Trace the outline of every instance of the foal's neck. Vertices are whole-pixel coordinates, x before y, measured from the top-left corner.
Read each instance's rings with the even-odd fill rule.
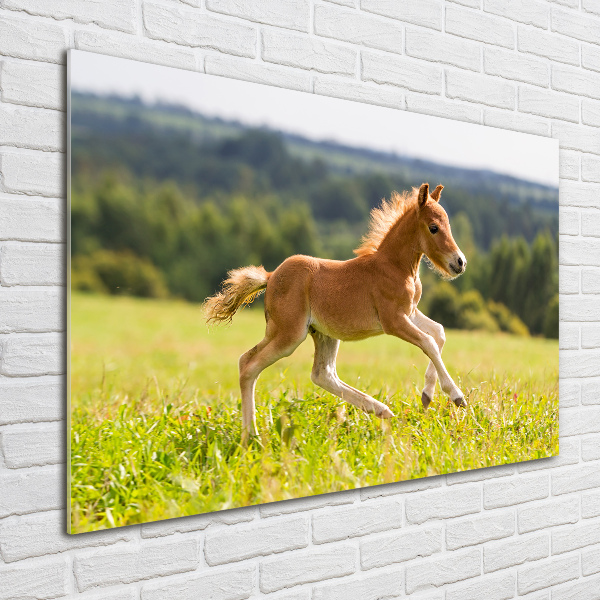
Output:
[[[420,263],[423,253],[420,249],[420,245],[418,241],[418,216],[415,210],[410,210],[398,220],[390,230],[378,248],[377,254],[392,264],[406,277],[418,278],[419,268]]]

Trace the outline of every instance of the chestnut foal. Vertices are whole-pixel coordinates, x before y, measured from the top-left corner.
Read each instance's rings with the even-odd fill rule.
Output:
[[[246,267],[230,271],[221,292],[205,301],[207,323],[230,321],[240,306],[251,301],[266,289],[265,303],[266,333],[262,341],[240,357],[239,365],[242,400],[242,438],[244,442],[257,433],[254,395],[256,380],[263,370],[281,358],[291,355],[309,333],[315,344],[314,362],[311,377],[314,383],[342,399],[382,418],[389,418],[394,415],[386,405],[341,381],[336,372],[336,358],[340,341],[360,340],[385,333],[395,336],[419,347],[430,359],[425,375],[422,403],[425,408],[431,403],[438,375],[442,389],[457,406],[466,406],[463,394],[451,378],[442,360],[441,353],[445,340],[443,326],[427,317],[417,309],[422,290],[418,271],[424,254],[443,277],[452,279],[464,272],[467,261],[453,239],[447,215],[439,203],[442,184],[429,194],[429,185],[425,183],[409,192],[392,194],[391,199],[372,211],[369,231],[356,251],[357,258],[345,261],[328,260],[299,255],[291,256],[270,274],[262,267]]]

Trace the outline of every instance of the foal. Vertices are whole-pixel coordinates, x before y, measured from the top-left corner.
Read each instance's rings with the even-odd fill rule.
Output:
[[[345,261],[328,260],[299,255],[291,256],[272,272],[253,266],[231,270],[221,292],[205,301],[207,323],[230,321],[240,306],[251,301],[266,288],[265,305],[266,331],[264,339],[240,357],[239,365],[242,400],[242,438],[245,443],[251,435],[256,435],[254,391],[257,378],[264,369],[281,358],[291,355],[309,333],[315,344],[314,362],[311,377],[315,384],[362,409],[388,419],[394,415],[386,405],[341,381],[336,372],[336,358],[340,341],[359,340],[386,333],[417,345],[430,359],[425,376],[422,403],[425,408],[431,403],[438,375],[443,390],[457,406],[466,406],[463,394],[451,378],[440,356],[445,340],[443,327],[416,309],[422,290],[419,274],[419,265],[424,254],[444,278],[454,278],[464,272],[467,261],[453,239],[446,211],[438,204],[443,185],[438,185],[430,195],[428,183],[419,188],[402,194],[394,192],[389,201],[383,200],[381,206],[372,211],[369,231],[356,251],[357,258]]]

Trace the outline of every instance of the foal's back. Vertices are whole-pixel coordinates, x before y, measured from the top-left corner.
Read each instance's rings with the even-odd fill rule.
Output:
[[[322,259],[300,255],[296,255],[285,260],[270,276],[266,291],[265,304],[267,320],[272,319],[281,327],[300,325],[301,321],[307,328],[311,327],[331,337],[342,340],[358,340],[382,333],[373,299],[372,279],[374,266],[370,257],[361,257],[345,261]]]

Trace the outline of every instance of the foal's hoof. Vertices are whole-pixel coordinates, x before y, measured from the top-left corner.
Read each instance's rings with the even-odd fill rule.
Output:
[[[422,404],[424,409],[427,409],[430,404],[432,400],[430,396],[424,392],[423,391],[421,398]]]
[[[467,407],[467,403],[463,395],[453,400],[454,404],[458,407],[465,408]]]
[[[380,418],[384,419],[388,419],[394,417],[393,413],[387,406],[383,405],[380,412],[376,413]]]

